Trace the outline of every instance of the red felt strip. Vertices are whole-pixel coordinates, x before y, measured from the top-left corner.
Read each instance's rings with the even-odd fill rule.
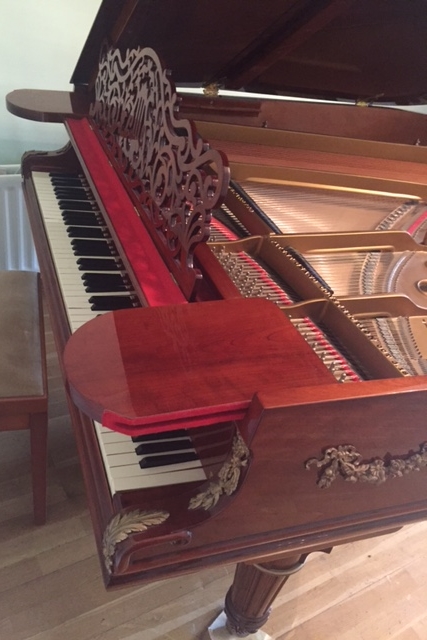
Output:
[[[133,437],[139,435],[153,434],[185,428],[185,429],[194,428],[243,419],[250,403],[237,402],[232,405],[223,407],[219,404],[216,408],[211,406],[185,411],[175,412],[168,415],[157,415],[132,419],[119,415],[113,411],[105,410],[102,415],[102,425],[114,431]]]
[[[408,228],[407,232],[408,232],[412,237],[421,225],[427,218],[427,210],[422,213],[412,225]]]

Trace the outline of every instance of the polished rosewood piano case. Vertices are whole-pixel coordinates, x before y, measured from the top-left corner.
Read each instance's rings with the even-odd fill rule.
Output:
[[[266,1],[238,7],[224,1],[104,0],[71,79],[75,92],[15,91],[7,97],[8,109],[22,118],[65,123],[71,142],[57,153],[28,152],[23,159],[24,189],[64,377],[94,528],[107,587],[167,577],[221,563],[238,563],[232,587],[225,598],[229,630],[242,636],[260,629],[283,582],[302,565],[309,552],[330,550],[334,545],[391,531],[427,516],[427,117],[389,107],[423,101],[427,47],[425,2],[348,0]],[[151,433],[162,420],[170,430],[183,429],[198,457],[197,472],[186,482],[127,489],[110,477],[101,449],[105,430],[81,411],[111,426],[131,425],[144,438],[146,422],[113,421],[109,393],[93,402],[80,391],[79,362],[73,344],[101,340],[99,371],[105,374],[100,328],[105,327],[109,338],[130,334],[141,359],[154,357],[144,344],[158,338],[156,326],[165,331],[163,354],[150,370]],[[107,314],[86,324],[70,320],[39,184],[50,173],[80,176],[116,255],[132,304],[139,307],[123,331],[118,319],[133,312]],[[242,341],[241,378],[252,380],[233,404],[233,379],[240,379],[232,356]],[[227,402],[215,383],[219,362],[227,377]],[[168,369],[168,353],[175,359],[177,375],[190,373],[184,389]],[[163,66],[172,70],[180,101]],[[124,389],[135,408],[135,386]],[[254,382],[246,370],[252,364],[259,373]],[[166,149],[173,165],[158,162]],[[206,404],[191,390],[203,388]],[[242,93],[224,96],[219,89],[233,89]],[[270,349],[277,332],[286,336]],[[197,354],[197,369],[192,369],[190,354]],[[187,90],[202,85],[203,93]]]

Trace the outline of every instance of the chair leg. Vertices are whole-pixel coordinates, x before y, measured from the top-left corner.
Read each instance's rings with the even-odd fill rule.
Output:
[[[30,415],[31,462],[33,495],[34,519],[35,523],[39,525],[44,524],[46,520],[46,496],[47,484],[46,480],[47,470],[47,438],[48,430],[47,413]]]

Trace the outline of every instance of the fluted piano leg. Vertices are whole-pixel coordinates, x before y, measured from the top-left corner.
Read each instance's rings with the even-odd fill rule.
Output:
[[[301,569],[307,556],[308,555],[297,555],[260,564],[239,563],[236,568],[234,580],[226,596],[225,605],[225,611],[227,618],[227,629],[234,636],[243,637],[257,632],[265,623],[269,617],[271,605],[281,589],[290,576]]]

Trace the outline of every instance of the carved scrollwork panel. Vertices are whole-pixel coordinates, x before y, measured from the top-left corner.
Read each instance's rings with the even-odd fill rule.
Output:
[[[102,53],[95,89],[96,98],[91,108],[91,114],[116,167],[123,175],[138,204],[139,211],[178,281],[187,289],[195,280],[197,273],[193,268],[193,253],[197,243],[208,240],[212,209],[220,204],[226,193],[229,180],[227,161],[223,153],[212,148],[198,136],[193,123],[177,117],[178,99],[167,71],[163,69],[155,52],[150,49],[133,49],[122,55],[118,49],[106,49]]]
[[[117,545],[127,539],[131,534],[145,531],[150,527],[159,525],[169,518],[169,513],[165,511],[143,511],[136,510],[128,512],[119,513],[112,518],[105,530],[103,538],[103,552],[104,560],[108,573],[112,572],[113,560]]]
[[[234,439],[230,458],[222,466],[215,481],[210,483],[207,489],[193,497],[190,502],[188,508],[191,510],[202,509],[207,511],[216,505],[223,495],[231,496],[236,491],[239,481],[242,469],[247,466],[250,456],[250,452],[243,439],[238,433]]]
[[[418,451],[414,453],[410,452],[404,457],[397,457],[388,459],[376,458],[370,461],[364,461],[362,456],[353,445],[343,445],[327,448],[320,459],[312,458],[305,463],[306,468],[309,469],[314,466],[321,470],[317,483],[320,488],[329,488],[334,480],[339,477],[349,482],[364,482],[372,484],[380,484],[391,478],[401,477],[414,471],[418,471],[427,466],[427,441],[420,446]]]

